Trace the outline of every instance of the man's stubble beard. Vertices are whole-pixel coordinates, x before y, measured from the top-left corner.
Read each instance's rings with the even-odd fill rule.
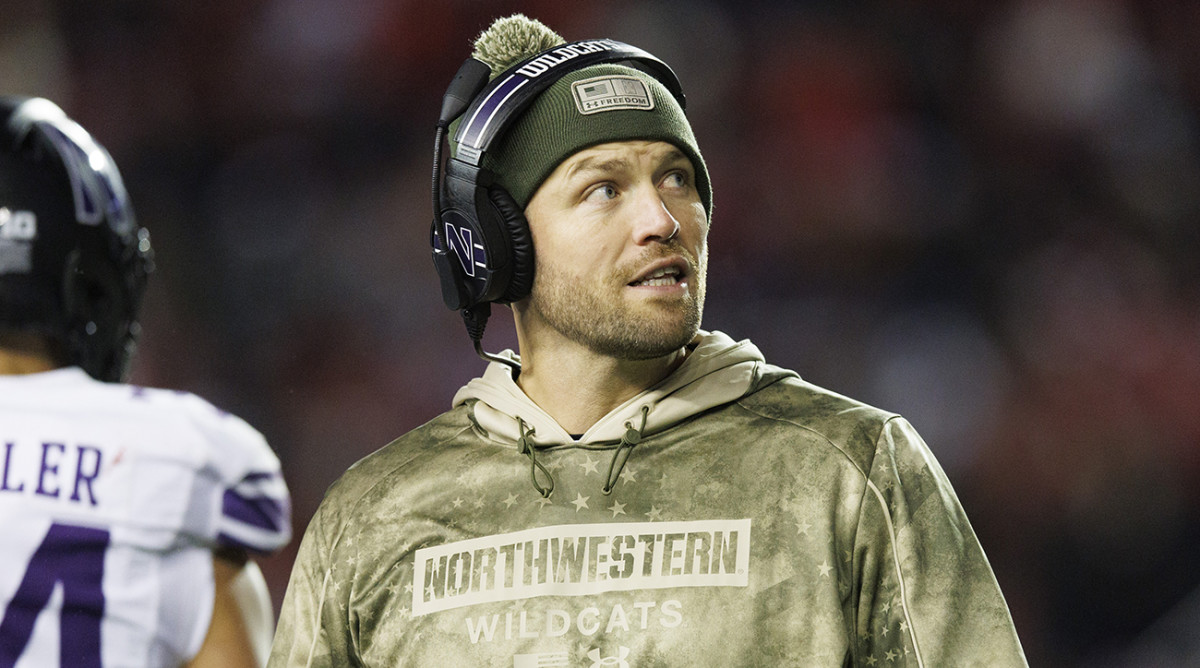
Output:
[[[580,280],[555,266],[538,265],[529,305],[552,328],[568,339],[580,343],[594,352],[617,359],[634,360],[649,360],[667,355],[680,349],[693,339],[701,323],[705,293],[706,257],[699,260],[677,248],[688,259],[692,272],[687,279],[694,289],[685,298],[667,306],[656,305],[653,298],[640,306],[653,313],[639,313],[639,308],[622,300],[623,279],[630,271],[617,268],[601,280]],[[639,259],[635,266],[645,266],[653,257]]]

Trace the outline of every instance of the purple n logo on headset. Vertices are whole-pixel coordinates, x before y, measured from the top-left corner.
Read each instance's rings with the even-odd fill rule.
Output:
[[[444,236],[445,242],[458,258],[465,275],[476,278],[478,271],[487,272],[486,256],[484,246],[475,238],[475,234],[471,227],[467,225],[463,216],[456,211],[450,210],[443,213],[443,219],[449,218],[454,220],[444,222]]]

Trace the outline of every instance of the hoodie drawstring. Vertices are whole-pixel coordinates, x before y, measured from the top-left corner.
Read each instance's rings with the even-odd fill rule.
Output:
[[[641,425],[635,430],[629,420],[625,422],[626,431],[623,435],[609,466],[606,483],[602,489],[603,494],[608,495],[612,492],[633,449],[641,440],[645,429],[650,406],[645,404],[641,410]]]
[[[533,436],[537,430],[527,427],[523,420],[518,417],[519,427],[521,435],[518,441],[519,452],[528,456],[531,462],[530,473],[533,486],[543,498],[548,498],[553,491],[555,484],[553,477],[547,468],[536,460],[535,449],[529,437]],[[540,469],[548,481],[548,486],[543,487],[538,481],[536,472]]]

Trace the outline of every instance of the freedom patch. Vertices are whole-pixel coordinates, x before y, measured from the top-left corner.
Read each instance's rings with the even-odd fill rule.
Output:
[[[577,81],[572,84],[572,91],[577,108],[581,114],[586,115],[607,111],[624,109],[645,110],[654,110],[654,100],[644,82],[636,77],[620,75],[606,75]]]

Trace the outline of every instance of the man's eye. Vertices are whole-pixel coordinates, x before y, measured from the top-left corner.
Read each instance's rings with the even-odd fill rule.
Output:
[[[600,202],[613,199],[617,196],[617,190],[612,184],[604,184],[595,188],[587,194],[585,199],[589,201]]]
[[[686,174],[679,171],[668,173],[664,181],[664,187],[679,188],[686,187],[688,183],[688,179]]]

